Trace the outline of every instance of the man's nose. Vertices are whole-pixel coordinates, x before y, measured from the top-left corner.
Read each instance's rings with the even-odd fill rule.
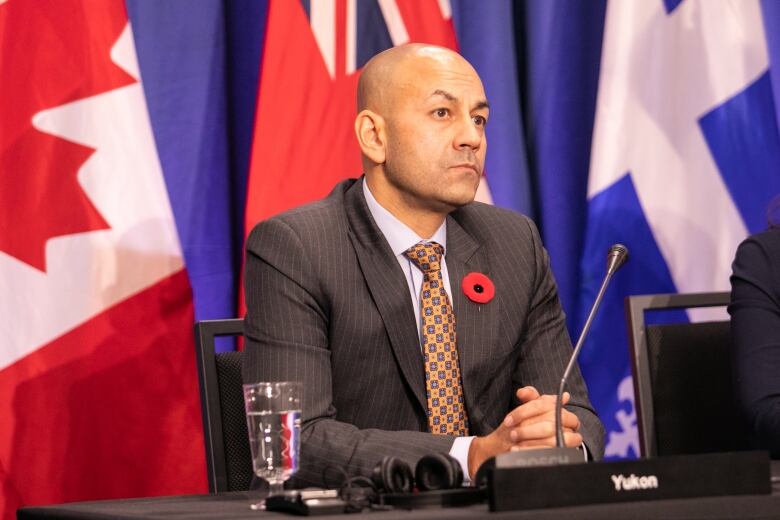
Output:
[[[476,151],[481,145],[483,136],[483,129],[475,123],[474,119],[469,115],[462,118],[458,125],[453,145],[458,149],[463,148],[469,148]]]

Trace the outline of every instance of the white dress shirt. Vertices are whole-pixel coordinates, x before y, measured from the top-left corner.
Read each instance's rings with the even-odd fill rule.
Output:
[[[446,239],[446,219],[433,235],[428,239],[422,238],[378,203],[371,193],[367,183],[364,178],[363,183],[363,192],[370,212],[378,227],[386,239],[406,278],[417,321],[418,336],[420,336],[420,347],[422,352],[420,301],[420,292],[424,277],[423,272],[409,259],[405,255],[405,251],[421,242],[425,243],[436,242],[444,248],[445,254],[440,260],[443,283],[452,304],[452,292],[445,259],[447,250]],[[470,483],[471,479],[468,470],[468,453],[473,436],[467,437],[456,437],[449,453],[459,462],[463,470],[465,483]]]

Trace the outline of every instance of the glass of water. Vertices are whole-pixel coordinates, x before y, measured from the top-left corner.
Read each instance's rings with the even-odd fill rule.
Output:
[[[298,382],[260,382],[252,384],[243,385],[249,439],[255,474],[269,483],[269,497],[283,493],[283,485],[299,468],[302,384]],[[252,505],[253,509],[262,508],[264,503]]]

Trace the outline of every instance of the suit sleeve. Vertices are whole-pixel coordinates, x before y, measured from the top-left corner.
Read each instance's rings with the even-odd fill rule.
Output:
[[[780,241],[775,240],[780,233],[769,232],[747,240],[740,245],[733,265],[731,302],[730,306],[734,373],[738,399],[745,417],[758,445],[771,451],[773,458],[780,458],[780,375],[780,283],[777,275],[780,264]]]
[[[538,231],[530,219],[525,219],[530,230],[534,260],[534,282],[530,294],[531,298],[530,309],[526,322],[526,332],[522,336],[519,348],[521,353],[516,366],[516,382],[521,385],[533,385],[542,393],[553,394],[557,393],[560,380],[572,353],[572,345],[566,329],[565,315],[561,307],[556,284],[552,273],[548,254],[542,245]],[[587,389],[578,366],[576,364],[567,382],[566,390],[572,395],[566,408],[577,416],[582,424],[580,430],[591,459],[600,460],[604,453],[604,428],[589,400]]]
[[[291,380],[304,382],[301,445],[301,465],[295,481],[297,485],[338,486],[344,476],[369,475],[376,464],[385,455],[396,456],[413,467],[423,455],[438,452],[449,452],[453,438],[416,431],[386,431],[375,429],[359,429],[355,426],[338,420],[338,411],[333,405],[331,358],[328,333],[331,316],[327,297],[321,287],[312,258],[308,257],[306,248],[292,227],[280,219],[274,219],[258,225],[248,238],[245,274],[245,295],[247,305],[243,375],[245,382]]]

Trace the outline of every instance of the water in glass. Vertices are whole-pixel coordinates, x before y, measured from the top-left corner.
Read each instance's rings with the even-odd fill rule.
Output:
[[[250,443],[255,473],[272,485],[286,481],[297,471],[299,463],[299,440],[301,410],[288,410],[279,412],[251,412],[247,414]]]
[[[249,440],[255,474],[269,483],[269,496],[283,493],[283,485],[298,469],[299,464],[301,417],[301,405],[302,385],[297,382],[262,382],[253,384],[244,385],[244,394]],[[263,509],[264,501],[252,505],[252,509]]]

